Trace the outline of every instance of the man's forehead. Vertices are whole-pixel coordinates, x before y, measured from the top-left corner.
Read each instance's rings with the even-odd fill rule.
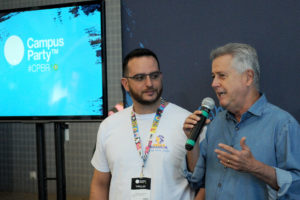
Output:
[[[231,70],[232,68],[233,60],[231,55],[222,55],[224,56],[217,57],[217,58],[213,60],[212,65],[212,71],[222,71]]]
[[[157,64],[157,63],[156,59],[152,56],[137,56],[139,57],[134,57],[129,60],[128,63],[128,64],[131,63],[138,63],[147,62],[151,61]]]
[[[129,73],[133,72],[138,73],[147,73],[157,71],[159,71],[158,64],[155,58],[151,56],[144,56],[140,57],[136,57],[129,60],[128,65],[128,71]]]

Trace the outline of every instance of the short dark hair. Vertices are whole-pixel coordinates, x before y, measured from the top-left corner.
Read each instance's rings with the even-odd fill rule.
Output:
[[[128,54],[127,54],[123,61],[122,76],[125,77],[125,76],[128,72],[128,62],[132,59],[137,57],[150,56],[154,57],[158,64],[158,68],[160,69],[160,67],[158,59],[155,53],[148,49],[144,48],[138,48],[133,50]]]

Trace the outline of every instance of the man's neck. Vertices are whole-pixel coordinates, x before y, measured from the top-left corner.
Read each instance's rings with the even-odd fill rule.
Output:
[[[146,114],[155,113],[159,107],[160,107],[161,103],[160,99],[154,103],[149,105],[141,104],[137,102],[134,101],[133,104],[133,109],[135,113],[140,114]]]
[[[250,98],[246,98],[247,100],[241,109],[236,112],[232,113],[234,114],[237,121],[240,122],[241,118],[244,113],[248,111],[248,110],[260,97],[260,93],[256,91],[255,91],[248,97]]]

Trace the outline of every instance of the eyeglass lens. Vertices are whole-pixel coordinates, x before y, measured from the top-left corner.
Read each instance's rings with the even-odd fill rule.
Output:
[[[158,79],[161,73],[162,72],[156,71],[158,72],[153,72],[149,74],[137,74],[132,77],[130,77],[138,81],[142,81],[146,79],[147,75],[148,77],[149,75],[150,79],[154,80]]]

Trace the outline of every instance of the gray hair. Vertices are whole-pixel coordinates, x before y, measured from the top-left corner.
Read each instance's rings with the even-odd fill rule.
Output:
[[[217,48],[211,51],[210,58],[212,60],[216,59],[217,57],[222,56],[228,54],[233,56],[233,62],[232,67],[233,67],[240,73],[242,73],[248,69],[252,69],[254,72],[254,84],[255,88],[259,91],[259,90],[260,68],[256,51],[254,48],[247,44],[237,43],[229,43],[225,45]]]

